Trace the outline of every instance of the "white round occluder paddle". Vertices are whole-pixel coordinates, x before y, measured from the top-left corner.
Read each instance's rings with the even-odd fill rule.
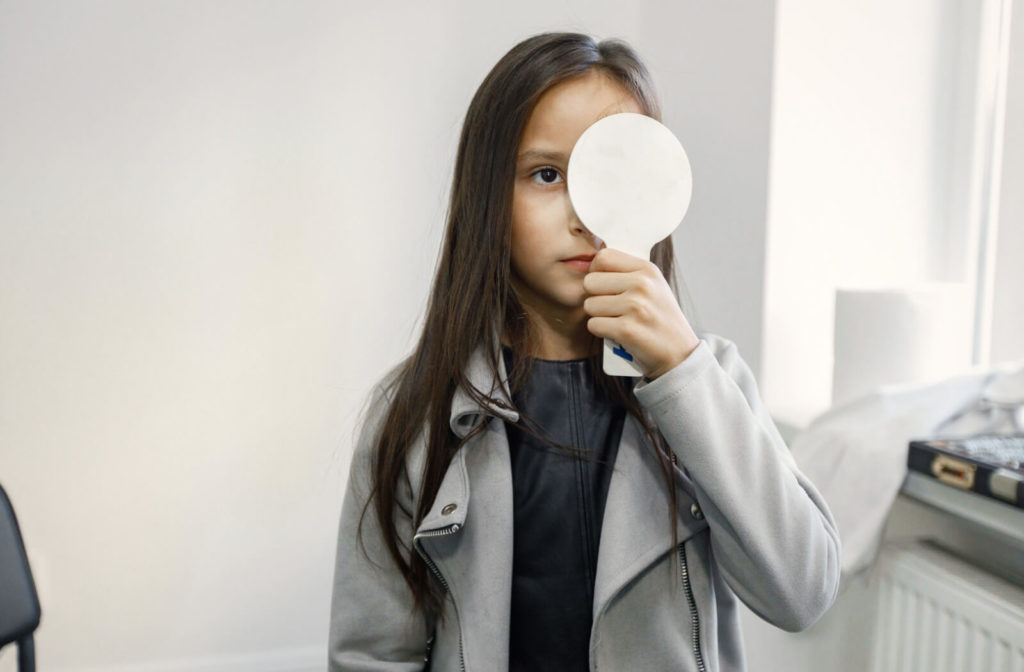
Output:
[[[675,135],[657,120],[636,113],[619,113],[602,118],[587,128],[577,141],[569,158],[566,181],[570,200],[577,215],[585,227],[612,248],[649,260],[651,248],[673,232],[685,216],[692,196],[692,172],[687,155]],[[610,339],[605,339],[603,367],[608,375],[641,376],[642,372],[626,349]]]

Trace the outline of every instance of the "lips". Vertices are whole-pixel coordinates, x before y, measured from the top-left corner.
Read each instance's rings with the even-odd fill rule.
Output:
[[[568,267],[584,273],[589,272],[589,268],[595,255],[591,254],[584,254],[562,260]]]

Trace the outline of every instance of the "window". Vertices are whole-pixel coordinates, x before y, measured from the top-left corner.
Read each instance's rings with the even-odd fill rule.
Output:
[[[946,322],[964,328],[979,345],[901,373],[919,378],[948,376],[950,361],[957,367],[1024,356],[1020,341],[1024,279],[1016,259],[1024,259],[1022,146],[1024,114],[1007,115],[1008,108],[1020,110],[1024,93],[1022,17],[1018,17],[1011,41],[1010,0],[835,4],[790,0],[778,4],[774,79],[762,388],[768,405],[779,420],[800,426],[832,404],[836,343],[844,343],[878,362],[876,376],[896,373],[884,358],[906,363],[893,348],[899,324],[879,318],[841,320],[847,333],[836,333],[836,290],[873,291],[882,296],[906,296],[906,312],[912,318],[929,309],[952,316]],[[937,330],[929,328],[916,336],[915,352],[942,351]],[[885,310],[869,309],[863,315],[885,315]],[[975,315],[974,296],[985,297]]]

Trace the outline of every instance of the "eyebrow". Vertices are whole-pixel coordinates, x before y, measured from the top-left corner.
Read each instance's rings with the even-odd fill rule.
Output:
[[[548,161],[558,163],[565,163],[567,160],[565,154],[555,151],[546,151],[534,149],[523,151],[518,157],[519,161]]]

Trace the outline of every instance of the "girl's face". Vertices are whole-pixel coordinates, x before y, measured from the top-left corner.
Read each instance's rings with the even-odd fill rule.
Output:
[[[565,181],[568,158],[578,138],[592,124],[602,117],[621,112],[642,113],[641,107],[623,86],[598,70],[591,70],[585,74],[553,86],[541,96],[529,118],[520,142],[516,168],[512,212],[511,254],[512,282],[525,308],[550,319],[580,321],[586,318],[581,305],[586,297],[582,284],[591,257],[603,246],[602,242],[582,226],[570,203]]]

